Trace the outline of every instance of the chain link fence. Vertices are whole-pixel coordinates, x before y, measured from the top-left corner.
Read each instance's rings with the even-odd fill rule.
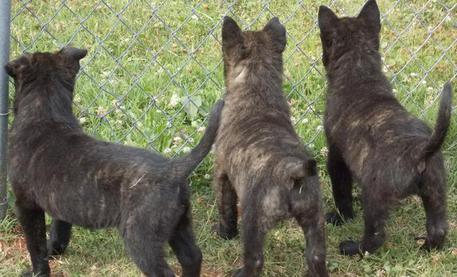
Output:
[[[320,4],[328,5],[339,15],[357,15],[364,1],[313,1],[309,0],[249,1],[183,1],[109,0],[49,0],[45,1],[13,0],[11,10],[11,58],[25,51],[53,51],[68,44],[89,49],[89,55],[84,60],[77,84],[75,102],[77,116],[88,133],[107,140],[154,149],[170,156],[188,151],[200,137],[206,123],[206,116],[211,106],[224,92],[222,55],[220,50],[222,17],[229,14],[245,29],[260,29],[272,16],[278,16],[288,31],[288,45],[284,55],[284,89],[292,107],[293,119],[302,138],[317,155],[326,155],[321,123],[325,102],[325,76],[321,60],[321,50],[317,20],[317,11]],[[448,80],[454,80],[457,73],[456,56],[456,1],[442,0],[394,1],[378,0],[382,14],[381,50],[384,61],[384,70],[392,81],[396,94],[409,110],[432,124],[436,116],[436,105],[442,85]],[[447,145],[447,150],[457,149],[457,139]],[[13,93],[10,85],[10,98]]]

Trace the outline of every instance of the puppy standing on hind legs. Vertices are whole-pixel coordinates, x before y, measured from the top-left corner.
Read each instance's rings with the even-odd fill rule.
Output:
[[[422,249],[442,248],[448,227],[446,216],[446,174],[440,149],[450,124],[452,90],[449,83],[444,86],[441,98],[438,116],[433,133],[424,123],[407,112],[394,97],[390,84],[382,72],[379,50],[380,14],[375,0],[371,0],[366,3],[357,17],[338,18],[330,9],[324,6],[320,6],[318,19],[323,49],[323,63],[326,69],[328,82],[327,102],[324,123],[329,152],[328,157],[328,169],[331,179],[335,203],[339,213],[333,212],[326,217],[329,222],[341,224],[343,219],[353,218],[352,197],[352,180],[357,181],[361,187],[365,229],[361,242],[345,241],[340,244],[340,250],[343,254],[352,255],[366,252],[373,252],[383,244],[386,238],[385,225],[390,210],[399,200],[415,193],[422,198],[427,220],[426,224],[427,236]]]
[[[306,240],[306,259],[310,276],[327,276],[324,221],[319,180],[315,162],[300,141],[292,126],[288,104],[282,92],[282,53],[286,44],[286,31],[277,18],[273,18],[262,31],[250,32],[243,32],[231,18],[225,16],[222,31],[222,45],[227,93],[216,143],[215,160],[215,184],[220,218],[218,228],[219,235],[227,240],[237,235],[237,200],[241,203],[242,217],[242,238],[244,247],[244,266],[235,272],[234,276],[259,276],[263,266],[263,246],[266,233],[279,221],[289,218],[295,218],[303,230]]]
[[[209,124],[201,141],[188,155],[173,160],[145,150],[96,140],[84,133],[72,111],[73,92],[76,76],[80,68],[79,61],[87,54],[87,50],[67,47],[55,53],[43,53],[25,54],[5,65],[8,74],[14,78],[16,91],[14,103],[14,119],[10,133],[8,157],[9,167],[9,176],[16,199],[17,214],[24,231],[33,269],[23,275],[50,276],[48,255],[62,254],[69,242],[72,224],[93,229],[115,227],[119,230],[128,253],[143,273],[148,276],[175,276],[164,258],[164,243],[169,243],[182,267],[182,276],[199,277],[202,257],[200,250],[196,244],[191,224],[190,192],[186,178],[208,153],[217,133],[223,102],[219,100],[211,113]],[[50,239],[46,247],[45,212],[53,217]]]

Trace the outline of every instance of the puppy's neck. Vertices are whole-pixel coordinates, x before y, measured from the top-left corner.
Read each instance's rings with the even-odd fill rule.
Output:
[[[253,62],[241,64],[234,67],[230,73],[226,81],[228,96],[227,102],[232,98],[247,100],[256,100],[254,101],[245,101],[245,103],[250,103],[257,105],[277,106],[278,102],[278,98],[283,98],[282,87],[282,64],[280,61],[275,63],[258,63]]]
[[[380,54],[376,51],[369,52],[357,51],[352,50],[352,51],[347,52],[340,57],[330,62],[327,68],[327,78],[331,87],[335,88],[350,87],[356,86],[364,83],[371,82],[384,81],[385,77],[382,71],[382,64]]]
[[[72,105],[73,83],[54,80],[41,83],[39,82],[33,82],[21,88],[19,94],[24,95],[17,104],[17,111],[16,118],[25,122],[44,121],[62,122],[72,127],[79,128],[79,123],[73,114]]]

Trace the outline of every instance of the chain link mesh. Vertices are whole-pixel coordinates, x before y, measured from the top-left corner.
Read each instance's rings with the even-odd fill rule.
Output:
[[[284,55],[285,80],[284,89],[292,107],[293,119],[301,136],[307,144],[318,152],[325,148],[321,124],[325,102],[325,77],[321,59],[321,49],[317,24],[317,11],[320,4],[328,5],[340,15],[356,15],[362,5],[362,1],[194,1],[97,0],[79,1],[73,0],[13,1],[11,27],[12,57],[26,51],[53,51],[67,44],[89,48],[89,55],[84,59],[77,86],[75,101],[76,113],[82,124],[89,133],[108,140],[150,148],[172,155],[187,151],[194,145],[204,129],[207,114],[212,104],[224,93],[223,68],[220,46],[222,17],[229,14],[245,29],[260,29],[272,16],[278,16],[288,31],[288,45]],[[411,112],[434,124],[441,87],[448,80],[454,80],[457,73],[456,59],[455,12],[457,2],[444,0],[399,1],[378,1],[382,12],[382,25],[381,50],[384,61],[384,70],[393,83],[395,93]],[[457,141],[448,145],[448,149],[457,148]]]

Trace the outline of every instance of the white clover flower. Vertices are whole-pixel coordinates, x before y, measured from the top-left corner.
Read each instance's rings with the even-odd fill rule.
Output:
[[[318,125],[316,128],[316,131],[320,132],[321,131],[324,129],[322,125]]]
[[[163,153],[166,154],[171,153],[172,152],[171,148],[168,147],[164,149]]]
[[[177,94],[173,93],[171,97],[169,102],[169,106],[174,108],[174,106],[175,108],[180,101],[180,97]]]
[[[184,146],[186,147],[183,147],[182,151],[185,153],[189,153],[191,150],[192,149],[188,146]]]
[[[104,117],[106,115],[107,111],[107,109],[101,106],[99,106],[98,108],[97,106],[96,112],[99,117]]]
[[[191,121],[191,126],[195,128],[200,125],[199,122],[195,121]]]
[[[179,143],[183,141],[183,139],[179,136],[177,136],[173,138],[173,142],[175,143]]]
[[[204,179],[209,180],[211,177],[211,175],[209,174],[205,174],[204,177]]]
[[[322,156],[327,157],[328,153],[328,148],[325,146],[321,148],[320,152]]]
[[[84,124],[87,120],[85,117],[81,117],[79,120],[80,124]]]
[[[197,131],[201,133],[205,131],[206,128],[203,126],[199,126],[201,127],[198,127]]]
[[[303,124],[305,124],[309,122],[309,119],[308,118],[304,118],[302,121]]]

